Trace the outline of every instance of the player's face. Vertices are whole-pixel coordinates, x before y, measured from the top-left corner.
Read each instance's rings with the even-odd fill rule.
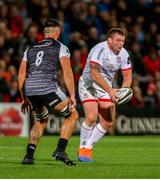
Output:
[[[114,53],[118,54],[121,50],[124,44],[125,40],[125,36],[120,35],[120,34],[117,33],[115,34],[110,38],[108,39],[110,39],[109,42],[110,46]]]

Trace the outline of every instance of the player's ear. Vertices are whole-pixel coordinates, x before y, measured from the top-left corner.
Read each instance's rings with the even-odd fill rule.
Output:
[[[57,37],[61,36],[60,35],[60,28],[57,28],[55,32],[56,32]]]
[[[108,40],[109,43],[113,42],[112,41],[111,37],[109,37]]]

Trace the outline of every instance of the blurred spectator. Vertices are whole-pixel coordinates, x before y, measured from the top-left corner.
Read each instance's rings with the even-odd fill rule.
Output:
[[[144,63],[147,71],[150,75],[154,76],[155,74],[155,72],[159,71],[160,73],[160,55],[159,57],[156,49],[152,47],[153,48],[150,48],[149,54],[145,56],[144,57]]]
[[[80,51],[81,49],[81,58],[82,70],[83,70],[86,63],[87,58],[88,56],[88,52],[89,52],[87,44],[83,44],[85,45],[82,45]]]
[[[98,14],[97,5],[95,4],[89,4],[88,9],[88,14],[86,18],[86,24],[88,28],[95,26],[94,27],[96,28],[96,32],[97,31],[99,36],[103,34],[102,25],[99,18]]]
[[[88,34],[86,42],[88,46],[89,51],[90,51],[92,47],[96,45],[99,41],[98,31],[97,31],[96,27],[90,27],[88,31]]]
[[[81,51],[77,49],[73,51],[73,54],[71,60],[72,69],[74,74],[75,85],[77,88],[78,84],[79,78],[81,76],[82,72],[82,68],[81,55]]]
[[[21,102],[22,98],[21,100],[21,96],[19,90],[17,79],[13,79],[15,78],[11,79],[11,81],[9,81],[8,89],[7,90],[4,94],[4,102]]]
[[[157,107],[160,107],[160,80],[158,81],[156,81],[156,93],[158,103],[157,101]]]
[[[28,29],[26,31],[26,35],[21,39],[20,44],[19,51],[21,55],[27,48],[28,48],[38,42],[42,40],[42,35],[38,32],[38,28],[37,24],[33,23],[28,27]]]
[[[150,39],[149,40],[151,45],[154,47],[156,46],[157,35],[158,31],[158,27],[156,23],[152,22],[150,25],[149,34],[148,35]]]
[[[111,0],[100,0],[100,2],[98,4],[98,10],[100,19],[102,24],[104,25],[102,25],[103,35],[106,31],[107,28],[108,30],[108,26],[110,25],[108,25],[110,21],[110,17],[112,9],[113,9],[112,5]]]
[[[85,44],[84,40],[82,40],[81,32],[80,34],[77,30],[76,32],[73,32],[70,37],[69,50],[71,51],[71,55],[72,54],[74,50],[79,49],[80,49],[83,44]]]
[[[143,108],[144,106],[144,98],[143,97],[141,88],[137,86],[134,86],[133,89],[133,96],[130,103],[133,107],[139,108]]]
[[[159,58],[160,56],[160,32],[159,34],[157,34],[155,43],[155,47],[157,50]]]
[[[11,31],[12,37],[13,39],[17,39],[21,37],[24,31],[24,25],[22,19],[22,17],[18,15],[18,10],[17,6],[13,5],[11,6],[10,7],[10,12],[8,21],[8,25]]]
[[[141,52],[141,46],[137,41],[133,41],[135,42],[132,42],[131,47],[131,61],[132,59],[134,73],[136,73],[142,76],[146,76],[147,74],[147,72],[144,65],[143,58]]]
[[[71,30],[70,25],[66,20],[64,14],[65,13],[61,10],[59,10],[56,12],[56,16],[57,20],[61,22],[61,29],[62,27],[61,33],[62,31],[61,36],[61,42],[65,44],[66,45],[70,44],[69,43],[69,37],[71,33]]]
[[[7,4],[2,1],[0,3],[0,17],[2,20],[6,20],[7,22],[8,18],[8,8]]]
[[[18,74],[17,75],[17,70],[15,66],[13,65],[9,65],[8,67],[8,71],[10,74],[12,79],[16,79]]]
[[[40,22],[41,13],[42,11],[41,0],[27,0],[26,4],[27,8],[28,15],[32,20],[34,22],[39,24]]]
[[[156,107],[157,105],[156,89],[156,87],[154,83],[152,82],[150,83],[149,83],[147,88],[146,95],[144,98],[145,106],[150,107]]]
[[[7,71],[7,65],[4,59],[0,59],[0,101],[3,102],[5,101],[4,93],[5,95],[5,93],[8,89],[8,81],[10,81],[11,77],[10,73]]]

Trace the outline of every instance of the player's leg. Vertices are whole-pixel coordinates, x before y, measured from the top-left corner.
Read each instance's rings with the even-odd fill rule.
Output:
[[[108,117],[108,113],[110,114],[110,109],[113,109],[112,106],[114,106],[114,104],[110,98],[109,94],[104,91],[103,89],[98,86],[95,86],[96,92],[97,92],[98,100],[98,114],[100,121],[101,122],[103,119],[108,120],[103,122],[112,121],[112,118]],[[108,127],[106,127],[106,124],[102,126],[101,127],[101,123],[99,123],[94,127],[94,128],[90,137],[87,142],[86,146],[86,150],[87,162],[93,161],[92,160],[92,151],[93,145],[97,143],[104,135],[107,131]],[[114,110],[111,110],[112,111]]]
[[[56,149],[53,154],[53,158],[57,159],[62,161],[68,165],[74,165],[75,163],[68,158],[65,152],[67,147],[68,141],[72,134],[75,127],[76,122],[78,119],[78,114],[75,108],[68,102],[70,102],[66,95],[62,92],[60,88],[58,88],[56,92],[51,94],[53,97],[51,102],[52,103],[48,103],[53,110],[61,114],[64,118],[63,124],[62,124],[60,132],[60,137],[58,141]],[[52,102],[56,102],[56,104],[53,104]]]
[[[85,115],[85,119],[81,126],[80,133],[80,144],[78,152],[78,159],[81,161],[85,161],[86,159],[86,154],[85,154],[87,141],[88,141],[90,137],[95,123],[97,119],[98,109],[98,103],[96,102],[85,102],[87,103],[83,103],[83,107]]]
[[[92,132],[92,134],[89,139],[87,143],[86,148],[91,149],[93,148],[93,144],[94,146],[104,135],[108,131],[109,131],[110,127],[111,129],[115,120],[115,106],[114,104],[110,104],[109,108],[107,105],[107,108],[103,108],[99,107],[99,114],[98,114],[100,122],[99,120],[99,122],[95,127]]]
[[[85,119],[83,123],[82,124],[80,131],[80,148],[84,148],[85,147],[88,140],[92,132],[93,127],[97,119],[98,109],[98,103],[96,102],[85,102],[87,103],[83,103],[83,107],[85,115]]]
[[[97,92],[98,98],[98,115],[100,122],[95,126],[89,139],[87,143],[86,148],[91,149],[92,149],[93,145],[97,143],[97,141],[103,137],[103,136],[107,131],[110,125],[111,127],[115,117],[115,105],[112,101],[108,93],[98,86],[95,86]]]
[[[32,164],[34,163],[33,158],[36,147],[38,145],[39,141],[43,134],[43,133],[48,121],[48,111],[46,107],[44,106],[40,108],[34,108],[33,114],[34,118],[35,121],[33,126],[30,132],[28,144],[26,150],[26,154],[22,162],[24,164]]]
[[[62,125],[61,127],[60,134],[60,138],[57,146],[57,150],[64,151],[65,151],[68,141],[72,134],[75,127],[76,122],[78,119],[78,114],[75,108],[70,105],[69,106],[69,102],[68,99],[66,99],[60,103],[56,106],[55,105],[54,110],[58,111],[62,115],[64,116],[64,120]]]
[[[99,115],[98,113],[99,119],[99,123],[95,126],[89,139],[86,145],[86,151],[87,161],[85,162],[89,162],[92,161],[92,149],[95,144],[108,132],[111,127],[112,129],[113,124],[115,120],[115,105],[112,103],[107,103],[106,106],[106,108],[102,107],[104,108],[99,107]],[[110,105],[109,107],[107,106]]]
[[[86,85],[82,77],[81,77],[79,81],[79,95],[82,102],[85,115],[85,119],[81,126],[80,133],[80,145],[78,151],[78,159],[81,161],[85,161],[86,157],[85,152],[86,151],[85,147],[88,140],[92,132],[94,124],[97,119],[98,109],[98,102],[95,96],[93,96],[97,94],[96,93],[92,87],[88,87],[88,85]]]

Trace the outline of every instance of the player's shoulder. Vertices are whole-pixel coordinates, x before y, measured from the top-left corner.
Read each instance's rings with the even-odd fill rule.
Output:
[[[100,48],[106,46],[106,41],[101,41],[103,42],[100,42],[93,47],[94,48]]]
[[[56,40],[60,45],[61,48],[68,49],[68,47],[61,42],[57,40]]]
[[[120,55],[125,58],[126,56],[126,59],[129,55],[128,51],[123,47],[121,50],[119,55]]]
[[[100,50],[105,49],[106,45],[106,43],[105,45],[106,41],[102,41],[104,42],[101,42],[95,45],[91,50],[91,52],[95,51],[98,52]]]
[[[70,52],[68,47],[59,41],[58,41],[60,44],[60,56],[65,56],[70,57]]]

